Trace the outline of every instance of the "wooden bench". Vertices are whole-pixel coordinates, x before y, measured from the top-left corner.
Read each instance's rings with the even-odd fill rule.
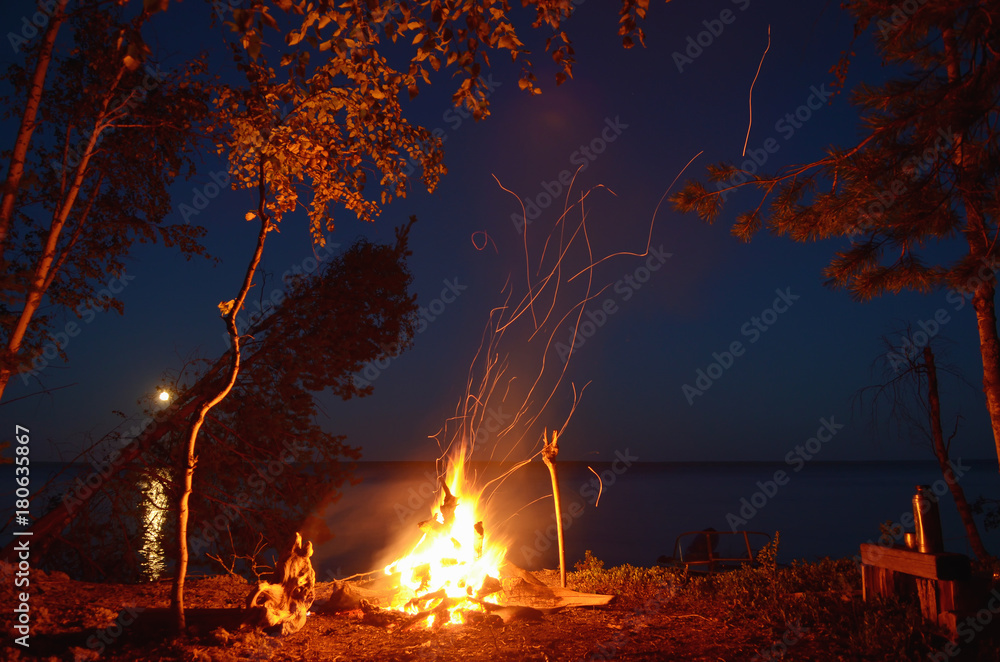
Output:
[[[903,596],[917,594],[923,615],[927,620],[949,632],[953,640],[957,638],[957,624],[959,619],[975,611],[981,600],[982,586],[972,580],[970,559],[965,555],[954,553],[923,553],[899,547],[885,547],[873,544],[862,544],[860,548],[862,565],[863,594],[866,601],[870,595],[891,596]]]

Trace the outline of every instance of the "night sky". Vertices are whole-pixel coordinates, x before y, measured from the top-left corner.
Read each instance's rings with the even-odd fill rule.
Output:
[[[586,308],[607,314],[577,349],[545,426],[560,426],[574,384],[590,383],[561,441],[565,459],[609,460],[625,449],[642,461],[781,461],[825,425],[837,431],[816,457],[822,460],[931,459],[929,447],[897,440],[871,428],[870,414],[854,401],[858,390],[879,381],[871,366],[882,350],[881,337],[927,320],[948,318],[937,334],[951,340],[939,358],[958,367],[970,385],[947,379],[942,383],[947,430],[957,410],[965,417],[952,454],[967,458],[992,456],[994,448],[982,397],[978,341],[971,306],[944,292],[888,296],[863,304],[823,285],[822,269],[841,241],[802,244],[764,234],[745,244],[728,233],[734,215],[759,201],[751,191],[733,197],[715,226],[673,211],[666,202],[653,214],[678,172],[701,151],[671,192],[689,177],[704,178],[706,164],[740,158],[749,123],[748,94],[771,31],[771,44],[753,91],[753,121],[746,150],[769,170],[818,158],[827,144],[849,144],[857,134],[857,116],[846,95],[832,96],[830,68],[851,44],[852,24],[837,2],[738,0],[654,3],[645,26],[647,48],[622,49],[615,2],[582,2],[567,28],[576,48],[574,79],[557,88],[539,36],[530,34],[543,95],[532,97],[518,90],[516,70],[494,57],[492,117],[477,124],[450,106],[451,80],[442,76],[413,103],[414,119],[443,132],[447,175],[432,195],[413,187],[408,197],[390,204],[373,226],[363,226],[342,211],[328,240],[345,248],[360,235],[391,242],[394,228],[416,214],[410,263],[419,304],[429,311],[411,349],[374,374],[374,396],[348,401],[321,399],[326,429],[361,447],[366,460],[434,459],[440,451],[432,438],[464,394],[466,377],[491,309],[504,302],[503,284],[523,287],[524,250],[516,222],[522,207],[494,180],[541,208],[527,230],[536,250],[561,210],[565,190],[560,175],[578,170],[574,191],[594,189],[587,203],[590,239],[598,255],[652,248],[650,259],[618,255],[594,270],[596,284],[610,286]],[[225,191],[188,220],[208,227],[207,247],[222,262],[187,261],[163,246],[140,246],[132,255],[120,297],[126,314],[98,313],[66,347],[69,362],[48,367],[39,377],[44,388],[69,387],[2,405],[0,419],[32,428],[33,459],[67,459],[119,422],[112,410],[139,415],[138,399],[153,392],[163,374],[196,357],[216,357],[227,348],[216,304],[234,298],[258,229],[243,217],[255,205],[252,193]],[[208,48],[218,74],[229,74],[221,30],[209,28],[209,4],[191,0],[172,4],[147,38],[166,68],[192,52]],[[265,250],[265,294],[280,286],[281,274],[314,261],[304,212],[287,216]],[[193,205],[226,165],[206,150],[196,179],[175,183],[173,221],[182,222],[181,204]],[[847,85],[878,81],[885,76],[867,35],[859,40]],[[35,3],[21,0],[3,3],[3,33],[17,29]],[[509,343],[510,374],[533,374],[535,355]],[[4,398],[9,401],[39,391],[40,384],[13,378]],[[9,147],[16,127],[7,121],[1,137]],[[554,338],[566,344],[570,329],[564,322]],[[16,56],[6,42],[0,50],[4,63]],[[718,377],[705,389],[698,370]],[[522,457],[541,440],[524,439]]]

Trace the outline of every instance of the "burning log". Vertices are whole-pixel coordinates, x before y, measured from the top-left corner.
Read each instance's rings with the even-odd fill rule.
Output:
[[[261,582],[247,600],[247,609],[253,612],[248,619],[256,625],[266,625],[272,627],[281,626],[281,634],[292,634],[302,628],[315,597],[315,573],[310,560],[313,552],[312,543],[308,542],[303,545],[301,535],[297,532],[291,548],[275,569],[273,582]]]
[[[444,494],[441,506],[438,508],[441,519],[433,518],[418,523],[418,528],[426,534],[433,534],[450,531],[455,521],[455,511],[458,505],[459,499],[454,496],[445,482],[442,482],[442,489]]]
[[[474,544],[474,553],[477,558],[481,557],[482,555],[485,532],[482,521],[478,521],[474,526],[474,530],[476,534]]]
[[[400,626],[399,630],[405,630],[417,623],[426,622],[429,617],[433,617],[433,627],[437,628],[449,622],[451,618],[449,611],[456,606],[462,600],[455,598],[449,598],[445,594],[437,605],[414,614],[405,620]]]
[[[488,535],[477,508],[479,493],[464,490],[462,455],[450,465],[449,480],[442,484],[440,502],[432,518],[418,524],[423,536],[409,553],[385,567],[384,576],[389,582],[378,602],[386,604],[390,610],[407,614],[404,628],[420,623],[436,628],[448,623],[466,623],[484,619],[515,620],[535,620],[566,607],[607,604],[613,596],[581,594],[565,588],[565,561],[561,553],[562,587],[548,587],[530,573],[505,560],[506,550]],[[554,463],[557,447],[557,433],[553,433],[551,444],[546,440],[543,456],[552,475],[558,513],[558,487]],[[345,592],[341,590],[329,601],[334,608],[344,603]],[[560,526],[560,549],[563,535]]]

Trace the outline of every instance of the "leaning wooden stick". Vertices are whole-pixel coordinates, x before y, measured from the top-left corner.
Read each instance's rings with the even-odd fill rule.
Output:
[[[558,452],[558,432],[554,430],[551,445],[547,440],[543,431],[543,447],[542,454],[543,460],[549,470],[552,484],[558,540],[561,586],[566,589],[566,574],[565,557],[559,486],[555,463]]]

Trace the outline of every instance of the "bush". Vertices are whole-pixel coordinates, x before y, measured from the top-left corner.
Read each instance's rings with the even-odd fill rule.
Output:
[[[822,559],[816,562],[796,561],[781,567],[775,562],[780,537],[777,532],[772,541],[759,552],[755,565],[704,577],[689,576],[683,568],[642,568],[629,565],[607,568],[589,550],[568,577],[568,585],[575,590],[617,596],[611,608],[631,611],[663,606],[712,616],[736,626],[758,628],[764,639],[778,641],[791,625],[800,626],[808,632],[813,646],[821,646],[826,659],[882,660],[887,659],[924,659],[947,643],[932,626],[928,626],[921,617],[919,604],[914,600],[862,600],[860,567],[851,559]],[[984,634],[968,652],[970,660],[993,659],[993,638]]]
[[[633,609],[645,606],[654,601],[664,602],[675,596],[678,585],[683,582],[684,572],[675,569],[655,567],[647,568],[625,565],[609,569],[604,569],[604,563],[592,555],[591,550],[586,550],[584,559],[575,563],[575,572],[568,573],[567,586],[577,591],[615,596],[617,606],[626,609]]]

